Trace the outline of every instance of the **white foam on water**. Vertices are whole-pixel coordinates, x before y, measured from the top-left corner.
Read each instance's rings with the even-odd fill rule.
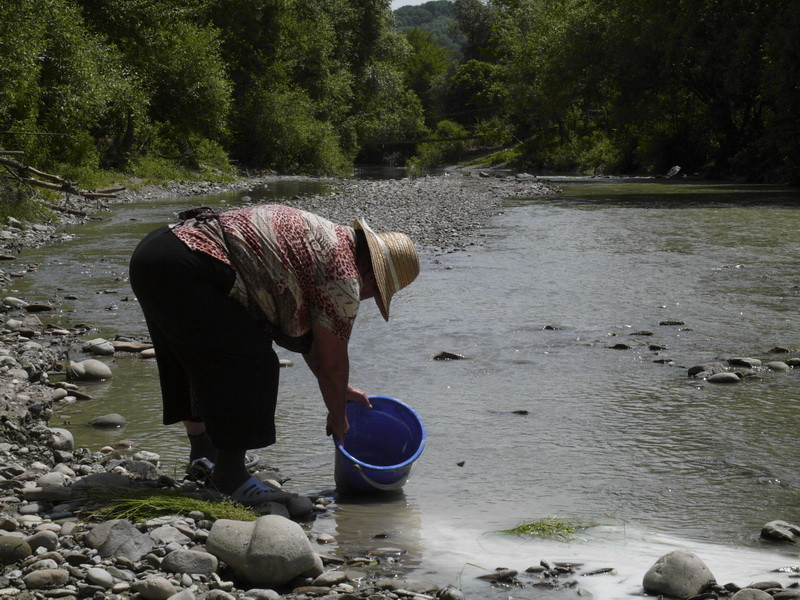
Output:
[[[580,539],[566,541],[558,540],[526,539],[495,533],[490,534],[467,527],[455,527],[434,523],[424,523],[424,571],[418,574],[427,581],[434,572],[436,581],[461,587],[469,596],[513,598],[543,598],[542,591],[528,586],[507,588],[499,594],[486,582],[475,578],[501,567],[518,570],[521,581],[532,581],[523,571],[543,560],[552,564],[557,562],[580,563],[574,576],[562,576],[561,580],[576,579],[580,587],[599,599],[641,597],[643,593],[642,580],[648,569],[662,556],[674,550],[682,550],[698,556],[709,568],[719,584],[734,583],[742,587],[758,581],[779,581],[784,587],[798,581],[787,572],[774,571],[799,566],[798,552],[776,546],[760,548],[734,547],[681,539],[667,535],[619,527],[601,526],[585,531]],[[614,568],[613,572],[587,576],[580,574],[603,568]],[[575,588],[563,591],[574,598]]]

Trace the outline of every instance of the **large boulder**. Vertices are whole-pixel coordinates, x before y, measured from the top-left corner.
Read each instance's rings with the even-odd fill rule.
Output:
[[[685,551],[675,550],[659,558],[653,566],[648,570],[643,579],[643,586],[646,592],[654,594],[661,594],[678,598],[686,598],[700,594],[707,587],[715,582],[715,578],[707,566],[695,555]]]
[[[309,541],[300,525],[295,522],[278,515],[266,515],[253,522],[247,522],[223,519],[217,520],[212,527],[206,545],[206,550],[230,566],[238,576],[257,586],[274,587],[284,585],[299,575],[308,572],[317,566],[316,557]]]

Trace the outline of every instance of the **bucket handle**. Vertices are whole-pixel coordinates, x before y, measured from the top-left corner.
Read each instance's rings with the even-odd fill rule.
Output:
[[[382,484],[375,481],[365,474],[361,466],[362,465],[354,464],[352,466],[366,482],[375,488],[382,491],[393,491],[403,486],[410,477],[415,467],[416,466],[412,464],[407,475],[400,481],[396,482],[393,484]]]

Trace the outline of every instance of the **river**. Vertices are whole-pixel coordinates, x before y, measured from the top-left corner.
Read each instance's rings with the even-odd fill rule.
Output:
[[[379,545],[406,549],[404,563],[415,578],[462,586],[471,598],[574,598],[574,591],[543,591],[529,586],[495,590],[474,577],[500,566],[522,570],[542,560],[584,562],[586,569],[614,567],[613,573],[581,578],[580,585],[598,598],[634,597],[640,594],[642,575],[660,555],[679,547],[703,558],[720,583],[791,579],[770,570],[799,563],[796,549],[762,545],[758,538],[761,526],[772,519],[800,522],[800,447],[797,443],[800,371],[762,372],[736,385],[714,385],[686,377],[688,366],[738,355],[772,360],[800,355],[800,193],[780,188],[660,181],[563,179],[561,195],[510,201],[482,232],[482,243],[462,252],[423,257],[419,280],[394,298],[392,322],[384,323],[372,302],[363,305],[351,342],[352,383],[370,392],[393,396],[411,404],[426,422],[428,442],[402,497],[376,504],[342,503],[314,526],[337,537],[340,554],[357,554]],[[26,252],[19,260],[39,267],[14,283],[13,295],[58,305],[50,321],[64,324],[87,323],[99,329],[86,337],[146,334],[143,320],[126,279],[127,261],[137,239],[184,208],[204,204],[222,208],[239,204],[241,193],[119,205],[100,219],[72,230],[74,240]],[[180,473],[187,446],[179,427],[162,427],[155,364],[130,355],[113,357],[114,379],[86,387],[95,400],[73,404],[54,415],[53,425],[70,427],[78,443],[96,448],[125,438],[160,454],[166,470]],[[308,494],[332,490],[333,446],[324,436],[325,412],[314,381],[301,361],[282,371],[277,444],[264,452],[270,462],[292,478],[287,489]],[[568,540],[521,539],[498,531],[550,516],[594,525]],[[290,182],[250,194],[257,202],[321,191],[317,184]],[[121,431],[96,431],[85,426],[90,417],[111,412],[125,414],[130,424]],[[439,362],[431,358],[441,350],[463,354],[468,360]],[[775,345],[789,347],[790,355],[768,354]]]

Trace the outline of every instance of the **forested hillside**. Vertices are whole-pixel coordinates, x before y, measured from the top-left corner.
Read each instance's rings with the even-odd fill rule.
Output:
[[[621,0],[441,0],[391,13],[389,0],[20,0],[0,3],[0,149],[22,151],[26,163],[88,181],[101,169],[146,176],[179,168],[219,177],[238,169],[273,169],[281,172],[342,173],[359,160],[405,162],[423,168],[481,150],[526,169],[569,172],[664,172],[678,164],[684,173],[743,177],[753,181],[800,181],[800,12],[791,0],[700,0],[696,2]],[[460,43],[456,52],[443,46],[440,35],[413,25],[416,17],[420,26],[438,24]]]
[[[454,23],[451,0],[434,0],[418,5],[409,5],[401,7],[394,11],[396,29],[402,32],[406,32],[413,27],[434,35],[437,42],[449,51],[453,56],[457,56],[463,43],[463,36]]]

